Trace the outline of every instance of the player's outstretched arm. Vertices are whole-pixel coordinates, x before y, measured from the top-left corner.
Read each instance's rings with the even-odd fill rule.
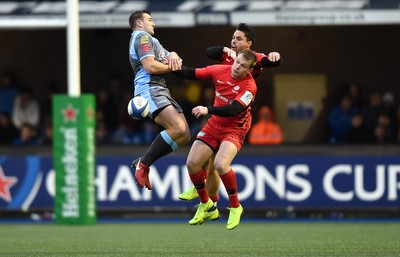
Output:
[[[205,51],[205,55],[209,58],[218,61],[222,59],[223,54],[226,54],[234,59],[236,58],[236,52],[233,50],[227,47],[219,46],[214,46],[207,48]]]
[[[245,109],[241,103],[235,100],[230,103],[232,104],[217,107],[211,106],[203,107],[205,106],[197,106],[192,110],[192,114],[197,118],[198,118],[203,115],[211,114],[223,117],[232,117],[237,115]]]
[[[262,58],[260,62],[262,66],[267,68],[276,67],[280,66],[282,61],[281,62],[281,57],[279,53],[277,52],[271,52],[266,56]]]
[[[145,58],[141,61],[144,69],[148,74],[162,74],[167,73],[171,71],[169,68],[168,64],[165,64],[157,61],[151,56]]]
[[[195,68],[191,68],[183,66],[181,70],[173,72],[173,74],[174,74],[180,78],[184,79],[193,80],[197,80],[197,78],[195,72],[196,69]]]

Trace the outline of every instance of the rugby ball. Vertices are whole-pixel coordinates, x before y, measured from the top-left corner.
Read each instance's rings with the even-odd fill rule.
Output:
[[[144,118],[148,115],[149,109],[149,105],[148,101],[144,98],[140,96],[136,96],[130,100],[127,107],[128,114],[134,119],[140,120]]]

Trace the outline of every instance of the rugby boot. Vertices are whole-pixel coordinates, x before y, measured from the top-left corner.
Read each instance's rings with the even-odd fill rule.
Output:
[[[149,177],[149,173],[150,169],[149,166],[146,165],[141,162],[141,157],[133,161],[132,166],[133,167],[135,168],[135,175],[134,177],[138,185],[142,188],[146,187],[147,188],[150,190],[152,189],[151,182],[150,184]]]
[[[220,218],[220,214],[217,207],[214,205],[209,211],[205,212],[204,219],[206,221],[214,221],[219,219]]]
[[[210,199],[209,198],[207,203],[201,203],[197,205],[196,204],[197,210],[195,214],[195,215],[189,222],[190,225],[201,225],[205,221],[204,219],[205,213],[214,207],[213,201]]]
[[[191,201],[199,197],[196,189],[194,185],[187,190],[179,195],[178,198],[185,201]]]
[[[226,226],[228,230],[229,230],[233,229],[239,225],[241,216],[243,212],[243,208],[240,204],[239,207],[235,208],[227,208],[229,211],[229,217],[227,222],[227,226]]]

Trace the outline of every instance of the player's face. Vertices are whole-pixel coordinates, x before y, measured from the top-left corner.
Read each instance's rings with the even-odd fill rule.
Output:
[[[154,35],[154,32],[155,24],[152,18],[149,14],[145,13],[143,15],[143,27],[144,31],[148,32],[150,35]]]
[[[238,53],[243,50],[249,50],[252,43],[251,41],[247,41],[247,39],[243,31],[236,30],[233,35],[232,37],[231,44],[231,49]]]
[[[252,72],[251,62],[252,61],[244,59],[241,53],[235,60],[232,66],[231,71],[231,76],[236,80],[240,80]]]

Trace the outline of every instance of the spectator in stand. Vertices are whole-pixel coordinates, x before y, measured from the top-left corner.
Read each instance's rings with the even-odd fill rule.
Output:
[[[378,124],[378,120],[381,115],[385,114],[385,109],[382,102],[382,98],[380,93],[376,92],[372,92],[369,97],[369,103],[362,109],[362,113],[365,126],[369,133],[374,134],[375,129]]]
[[[16,98],[14,104],[12,115],[12,121],[15,127],[21,130],[23,124],[27,124],[32,127],[37,128],[39,124],[40,120],[40,110],[38,102],[33,97],[31,88],[28,86],[24,86],[21,90],[19,94]]]
[[[363,92],[360,84],[355,82],[350,82],[348,85],[348,93],[352,101],[353,105],[359,109],[361,109],[365,104],[363,97]]]
[[[95,131],[96,137],[96,143],[99,145],[105,145],[110,143],[111,141],[111,135],[110,131],[106,128],[106,125],[102,122],[96,122],[96,133]]]
[[[342,98],[340,104],[334,107],[329,114],[329,125],[331,132],[330,143],[334,144],[341,143],[345,142],[346,136],[351,126],[351,122],[352,116],[358,112],[358,109],[352,105],[352,101],[349,95],[345,94]]]
[[[359,113],[357,113],[352,116],[351,121],[351,125],[347,133],[346,138],[346,143],[356,143],[358,144],[367,143],[371,142],[372,136],[366,128],[363,121],[363,116]]]
[[[44,123],[41,124],[40,131],[40,135],[39,144],[44,145],[52,145],[53,137],[53,131],[52,120],[47,118],[46,118],[44,122]]]
[[[14,101],[18,93],[17,79],[14,73],[10,71],[6,71],[1,75],[0,84],[0,111],[1,113],[5,113],[11,116],[14,104]]]
[[[385,111],[385,112],[390,118],[392,120],[395,118],[396,108],[397,103],[396,103],[394,95],[390,92],[387,92],[383,95],[382,100],[383,107]]]
[[[252,125],[252,127],[249,133],[248,140],[249,144],[256,145],[272,145],[281,144],[283,140],[282,131],[279,125],[274,122],[274,118],[273,114],[271,110],[268,106],[264,106],[259,109],[258,115],[258,122]]]
[[[31,125],[27,123],[25,123],[21,125],[20,131],[20,135],[13,141],[13,145],[20,146],[29,146],[38,145],[38,134],[36,129]]]
[[[378,124],[374,129],[374,136],[372,141],[373,143],[382,144],[386,144],[391,142],[391,141],[387,133],[387,127],[381,124]]]
[[[378,117],[378,122],[375,128],[374,127],[374,132],[375,138],[374,136],[374,141],[378,143],[394,143],[396,138],[395,126],[390,116],[386,113],[382,114]]]
[[[3,112],[1,113],[0,114],[0,145],[10,145],[12,144],[14,139],[18,136],[18,131],[12,123],[11,120],[9,113]]]

